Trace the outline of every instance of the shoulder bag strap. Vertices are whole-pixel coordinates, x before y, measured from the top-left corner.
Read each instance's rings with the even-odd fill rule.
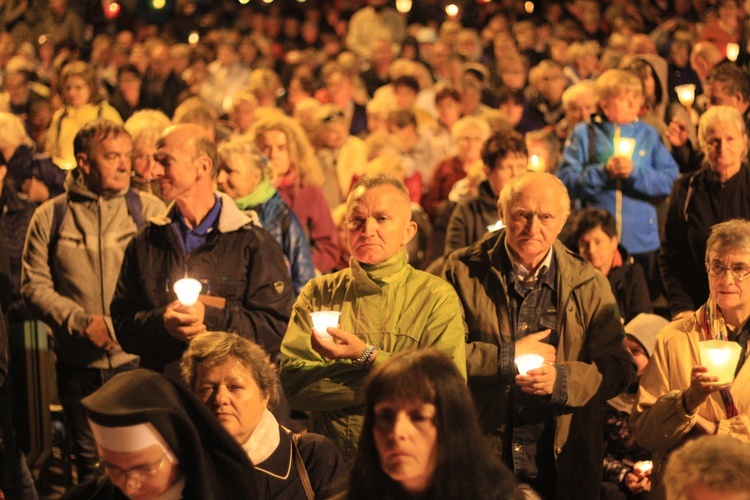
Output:
[[[298,443],[300,438],[300,434],[292,433],[292,445],[295,465],[301,482],[308,500],[314,500],[315,496],[305,465],[298,448]]]

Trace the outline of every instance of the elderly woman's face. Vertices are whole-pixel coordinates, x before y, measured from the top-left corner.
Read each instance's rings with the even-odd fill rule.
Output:
[[[233,199],[241,198],[249,195],[258,187],[261,182],[263,177],[262,170],[251,165],[250,162],[236,161],[237,160],[229,157],[229,162],[222,160],[217,179],[217,183],[220,190],[228,195]]]
[[[437,449],[436,406],[419,401],[383,400],[375,404],[373,434],[382,469],[391,479],[399,483],[410,493],[424,493],[432,483],[437,461]]]
[[[195,392],[204,404],[218,419],[226,430],[241,444],[245,443],[260,421],[268,403],[269,395],[261,390],[251,373],[244,365],[234,358],[229,358],[225,363],[213,368],[206,368],[199,366],[196,373]]]
[[[704,152],[711,168],[716,171],[731,171],[735,169],[739,169],[742,160],[746,152],[747,140],[738,124],[732,121],[717,122],[710,126],[707,131],[704,147]]]
[[[91,96],[91,90],[85,79],[79,76],[73,75],[67,78],[62,87],[63,94],[68,105],[74,108],[78,108],[88,103]]]
[[[744,321],[750,314],[750,277],[739,280],[735,274],[743,275],[750,271],[750,254],[741,250],[721,251],[710,250],[707,259],[709,270],[709,289],[711,295],[727,320]]]

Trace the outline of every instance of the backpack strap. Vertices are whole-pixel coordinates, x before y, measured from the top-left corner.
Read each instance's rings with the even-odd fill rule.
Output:
[[[295,465],[306,496],[307,500],[314,500],[315,496],[304,462],[299,451],[298,446],[300,435],[296,433],[292,433],[292,446]]]
[[[48,247],[53,248],[59,238],[59,234],[62,223],[63,220],[68,208],[67,199],[67,193],[54,198],[53,203],[53,217],[50,229],[50,237]]]
[[[139,231],[145,224],[144,218],[142,212],[142,201],[139,192],[133,188],[129,188],[125,196],[128,211],[136,224]]]
[[[594,127],[590,121],[587,126],[589,143],[588,144],[588,162],[589,164],[594,161],[595,151],[594,140],[595,142],[595,134]]]

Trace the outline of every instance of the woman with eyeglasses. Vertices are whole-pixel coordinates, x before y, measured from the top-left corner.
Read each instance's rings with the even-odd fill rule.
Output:
[[[51,156],[59,167],[66,170],[74,169],[76,165],[73,144],[73,140],[80,128],[89,121],[98,118],[104,118],[119,124],[123,123],[118,111],[106,101],[95,72],[94,66],[82,61],[74,61],[65,65],[60,73],[59,84],[63,106],[55,112],[44,140],[45,144],[45,152]]]
[[[525,498],[539,498],[530,491],[526,497],[517,489],[512,474],[489,449],[481,432],[469,391],[453,360],[434,349],[417,349],[403,352],[393,357],[370,375],[365,391],[365,417],[357,453],[350,478],[349,500],[412,499],[460,499],[491,500]]]
[[[96,444],[103,476],[84,483],[66,492],[63,498],[77,500],[162,499],[204,500],[221,498],[258,499],[257,473],[241,447],[183,383],[169,379],[151,370],[139,369],[117,375],[95,392],[82,400]]]
[[[744,118],[735,108],[727,106],[713,106],[700,117],[698,136],[698,141],[704,156],[704,166],[696,172],[681,177],[674,184],[670,195],[659,261],[664,288],[669,301],[672,319],[690,316],[707,299],[709,292],[704,262],[706,250],[706,240],[714,224],[734,218],[750,219],[750,169],[747,163],[748,143]]]
[[[155,161],[152,156],[156,151],[156,143],[165,129],[171,125],[171,121],[162,111],[150,109],[137,111],[125,122],[124,127],[131,136],[133,146],[131,178],[131,187],[161,197],[160,189],[156,178],[153,172]]]
[[[714,226],[706,244],[705,265],[708,276],[709,298],[697,311],[666,326],[658,335],[652,356],[640,379],[640,385],[631,417],[631,423],[639,445],[653,453],[652,483],[657,484],[660,473],[669,453],[687,440],[703,435],[723,434],[733,436],[745,442],[750,441],[750,363],[746,362],[749,347],[750,325],[750,221],[733,219]],[[741,352],[736,368],[730,367],[736,375],[732,383],[720,384],[717,370],[711,371],[704,366],[711,360],[702,358],[699,348],[700,341],[719,340],[739,344]]]

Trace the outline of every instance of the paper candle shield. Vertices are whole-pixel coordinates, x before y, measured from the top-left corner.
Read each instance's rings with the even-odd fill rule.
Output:
[[[514,361],[518,369],[520,375],[526,375],[528,371],[540,367],[544,364],[544,360],[543,356],[536,354],[526,354],[516,357]]]
[[[338,327],[341,311],[316,311],[310,313],[311,318],[313,323],[313,327],[318,335],[325,340],[332,341],[332,337],[327,332],[328,327]]]
[[[174,282],[174,291],[182,305],[187,306],[191,306],[196,303],[202,289],[202,285],[200,281],[192,278],[183,278]]]
[[[715,376],[720,379],[714,385],[723,385],[731,383],[734,379],[734,377],[741,351],[741,347],[735,342],[717,340],[699,341],[699,350],[701,365],[707,368],[707,376]]]

